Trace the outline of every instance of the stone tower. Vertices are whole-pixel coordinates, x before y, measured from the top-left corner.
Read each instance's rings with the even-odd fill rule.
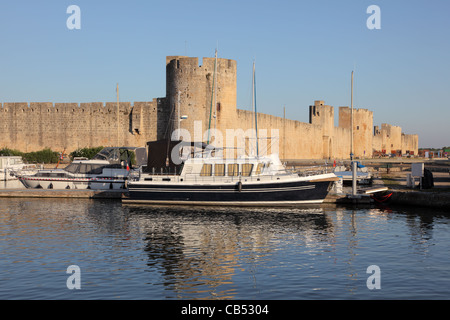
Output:
[[[334,110],[332,106],[324,105],[324,101],[319,100],[314,102],[314,105],[309,107],[309,120],[310,124],[316,125],[321,127],[323,131],[322,140],[322,155],[324,159],[332,158],[333,153],[333,147],[334,125]]]
[[[207,141],[207,132],[209,125],[212,130],[214,127],[223,132],[228,128],[232,128],[236,125],[233,122],[236,112],[236,94],[237,90],[236,83],[236,61],[227,59],[217,59],[216,73],[214,72],[215,68],[215,58],[204,58],[201,66],[197,57],[169,56],[166,59],[166,93],[167,105],[172,115],[169,122],[174,130],[178,128],[189,130],[191,137],[188,138],[192,141]],[[214,77],[216,77],[217,87],[213,91]],[[212,102],[215,95],[216,99],[216,109]],[[178,118],[186,115],[188,119],[182,119],[180,122]],[[211,121],[210,126],[210,112],[212,108]]]
[[[355,157],[372,157],[373,149],[373,112],[366,109],[357,109],[353,108],[353,148]],[[347,129],[351,131],[351,108],[344,106],[339,108],[339,127]]]

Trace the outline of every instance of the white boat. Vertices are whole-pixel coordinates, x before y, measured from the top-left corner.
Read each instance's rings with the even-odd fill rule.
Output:
[[[363,165],[358,161],[357,163],[356,180],[357,183],[363,185],[371,184],[373,179],[371,178],[373,178],[370,172],[367,167]],[[352,172],[351,167],[347,167],[344,165],[339,165],[335,167],[334,171],[335,175],[342,179],[344,184],[345,183],[352,183],[353,176]]]
[[[304,176],[287,171],[276,154],[268,156],[249,156],[226,159],[219,155],[220,151],[211,146],[203,144],[201,152],[193,151],[180,165],[176,165],[172,159],[166,159],[166,155],[180,154],[181,148],[186,149],[187,142],[162,140],[148,143],[149,150],[148,163],[138,174],[131,175],[128,184],[128,195],[121,200],[125,203],[190,205],[254,206],[289,206],[301,204],[318,204],[322,203],[330,190],[333,183],[338,180],[334,173],[321,173]],[[196,144],[190,144],[194,149]]]
[[[19,171],[23,171],[27,170],[28,171],[36,169],[34,165],[29,165],[24,163],[21,156],[0,156],[0,180],[3,181],[15,180],[18,179],[14,176],[14,172]]]
[[[75,159],[67,167],[58,169],[42,169],[33,174],[17,172],[16,175],[26,188],[59,189],[91,189],[95,190],[124,189],[128,175],[146,161],[145,148],[111,147],[103,148],[92,160],[82,159]],[[132,163],[132,153],[134,153],[137,167],[133,168]]]

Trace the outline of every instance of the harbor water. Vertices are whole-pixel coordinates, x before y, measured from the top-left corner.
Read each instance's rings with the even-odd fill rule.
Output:
[[[0,202],[0,299],[146,299],[150,300],[217,299],[295,300],[302,299],[450,299],[450,214],[436,210],[420,208],[357,207],[321,206],[274,209],[267,208],[167,207],[124,205],[118,200],[2,198]]]

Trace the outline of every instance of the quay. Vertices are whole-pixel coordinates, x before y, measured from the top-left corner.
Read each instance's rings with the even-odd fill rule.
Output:
[[[378,203],[388,205],[395,205],[425,207],[440,209],[450,209],[450,192],[445,192],[421,191],[402,189],[392,189],[386,187],[379,191],[389,197],[388,201],[377,200],[377,197],[373,194],[364,190],[360,190],[357,198],[353,198],[347,195],[329,194],[324,201],[324,204],[349,205],[355,204],[360,205],[376,204]],[[0,191],[0,198],[73,198],[98,199],[121,200],[126,191],[122,190],[101,191],[99,190],[56,190],[34,189],[9,189]]]
[[[347,205],[362,205],[373,204],[411,206],[450,210],[450,161],[446,159],[429,161],[421,159],[362,159],[362,163],[367,166],[375,177],[371,186],[358,186],[358,193],[356,198],[351,196],[351,190],[340,194],[331,193],[324,199],[324,204]],[[128,191],[125,190],[57,190],[14,188],[0,189],[0,198],[76,198],[121,200]],[[406,176],[410,171],[411,163],[422,161],[433,174],[434,184],[433,189],[419,189],[418,181],[416,188],[407,188],[406,183]],[[288,169],[300,169],[308,166],[327,165],[332,169],[332,162],[323,160],[301,160],[294,162],[286,162]]]
[[[445,158],[438,159],[408,158],[396,157],[398,158],[366,159],[356,159],[366,166],[367,166],[374,177],[371,187],[358,186],[358,197],[355,198],[351,196],[351,188],[342,194],[329,194],[323,203],[328,204],[359,205],[372,204],[410,206],[450,210],[450,160]],[[411,171],[411,163],[424,163],[424,168],[432,172],[434,183],[433,189],[420,189],[419,181],[416,179],[416,185],[413,189],[407,186],[407,176]],[[300,170],[305,167],[326,166],[332,171],[333,160],[287,160],[286,165],[289,169],[296,170]],[[345,160],[344,163],[349,164],[351,160]]]
[[[5,189],[0,191],[0,198],[76,198],[99,199],[121,199],[123,194],[125,190],[57,190],[35,189]]]

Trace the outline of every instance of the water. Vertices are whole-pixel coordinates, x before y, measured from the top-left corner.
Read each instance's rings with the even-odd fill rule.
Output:
[[[253,209],[127,206],[118,201],[67,199],[4,199],[0,200],[0,299],[145,299],[156,300],[201,299],[250,299],[263,300],[334,299],[450,299],[450,215],[429,209],[347,208],[327,206],[292,209]],[[80,289],[68,290],[67,281],[72,274],[67,272],[68,266],[77,265],[80,270]],[[379,266],[380,273],[373,283],[380,283],[380,289],[368,289],[367,280],[373,275],[366,270],[371,265]]]

